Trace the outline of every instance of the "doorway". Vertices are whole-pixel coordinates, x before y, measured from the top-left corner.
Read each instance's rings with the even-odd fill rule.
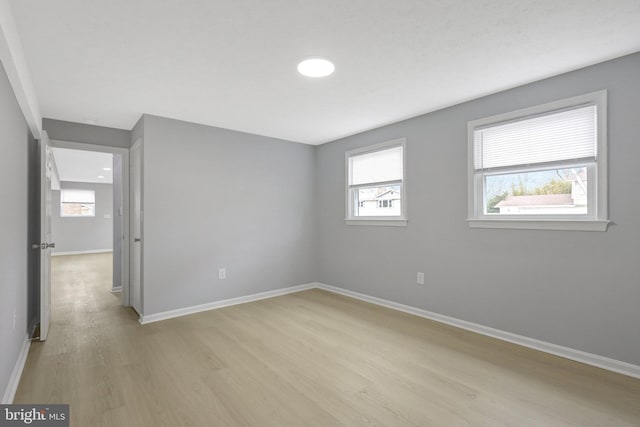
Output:
[[[42,141],[34,141],[29,150],[30,187],[30,211],[34,226],[29,231],[30,241],[34,241],[29,260],[34,272],[30,277],[29,306],[34,315],[28,319],[31,339],[46,340],[49,322],[53,317],[52,330],[62,334],[66,328],[56,328],[55,324],[70,320],[91,306],[100,311],[99,306],[120,310],[130,306],[129,251],[130,230],[129,213],[129,149],[116,147],[49,139],[44,131]],[[102,162],[84,159],[71,162],[71,168],[64,166],[65,160],[82,154],[102,155]],[[56,292],[51,285],[50,274],[43,278],[43,272],[51,272],[62,284]],[[75,321],[86,322],[92,323],[91,316],[81,316]],[[43,238],[42,233],[44,229],[53,231],[53,236]],[[56,310],[56,300],[60,309],[59,316],[46,314]],[[103,227],[91,228],[88,223],[99,221]],[[74,307],[63,307],[61,303],[73,301]],[[94,170],[86,170],[92,163]],[[92,298],[100,293],[101,299]],[[74,175],[79,173],[91,178]],[[43,313],[44,306],[50,309]],[[46,183],[41,179],[46,176]]]
[[[56,245],[52,253],[53,274],[62,273],[70,269],[82,271],[103,284],[98,289],[109,293],[112,301],[116,300],[118,306],[129,306],[129,149],[56,140],[52,140],[51,144],[54,161],[54,181],[52,195],[52,233]]]
[[[50,267],[52,313],[63,313],[66,318],[72,313],[80,313],[78,321],[121,303],[120,258],[122,239],[117,237],[116,230],[121,221],[120,212],[121,204],[116,189],[122,178],[115,174],[115,165],[120,162],[120,154],[55,147],[51,147],[51,185],[50,216],[52,249]],[[52,322],[57,322],[55,314]]]

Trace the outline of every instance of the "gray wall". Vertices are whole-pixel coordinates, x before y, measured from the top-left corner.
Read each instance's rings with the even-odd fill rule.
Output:
[[[52,191],[52,238],[56,245],[53,253],[75,252],[113,249],[113,186],[109,184],[70,182],[61,182],[61,188],[84,189],[90,189],[95,191],[96,203],[96,217],[60,217],[60,191]],[[105,215],[110,216],[105,219]]]
[[[314,191],[315,147],[238,132],[145,115],[144,122],[144,247],[143,262],[145,315],[193,305],[311,282],[316,279]],[[218,270],[221,266],[227,268],[227,280],[218,280]]]
[[[131,147],[139,139],[143,139],[144,137],[144,129],[145,115],[143,115],[136,123],[131,131],[130,139],[129,143]]]
[[[640,365],[640,197],[640,175],[637,171],[640,157],[640,53],[625,57],[500,93],[320,146],[317,152],[320,263],[318,281],[534,338]],[[594,91],[607,88],[609,96],[609,213],[614,223],[607,232],[579,232],[470,229],[465,222],[467,210],[467,121]],[[408,227],[345,226],[345,150],[399,138],[407,137]],[[415,285],[417,271],[425,272],[426,286]]]
[[[91,125],[44,118],[43,121],[43,129],[47,131],[50,139],[74,142],[79,142],[123,148],[130,148],[131,132],[127,130]]]
[[[17,360],[21,348],[27,336],[27,266],[28,248],[27,244],[28,192],[28,152],[29,130],[10,85],[3,67],[0,67],[0,207],[0,363],[0,397],[4,396],[7,385]],[[14,312],[16,321],[14,326]]]

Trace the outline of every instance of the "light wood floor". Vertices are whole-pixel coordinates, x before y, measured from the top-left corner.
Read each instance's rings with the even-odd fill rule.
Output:
[[[119,297],[110,294],[110,256],[102,254],[53,258],[53,320],[49,341],[32,345],[15,403],[70,403],[73,426],[302,426],[375,425],[398,426],[530,426],[615,426],[640,425],[640,381],[384,308],[318,290],[313,290],[141,326],[131,310],[119,306]]]

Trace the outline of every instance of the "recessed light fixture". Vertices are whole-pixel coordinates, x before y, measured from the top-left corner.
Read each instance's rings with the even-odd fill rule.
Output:
[[[107,167],[103,168],[104,171],[111,171],[111,168]]]
[[[98,175],[97,178],[102,179],[106,177],[102,175]]]
[[[299,63],[297,67],[299,73],[305,76],[315,78],[325,77],[330,75],[334,72],[335,68],[334,64],[330,61],[323,58],[316,57],[307,59]]]

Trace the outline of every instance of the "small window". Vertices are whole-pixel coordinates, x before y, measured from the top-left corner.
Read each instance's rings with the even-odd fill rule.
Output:
[[[91,190],[75,189],[61,189],[61,217],[95,217],[95,191]]]
[[[473,227],[606,230],[607,221],[606,178],[606,92],[602,91],[498,116],[469,122],[469,223]]]
[[[381,208],[392,208],[393,206],[393,200],[379,200],[378,203],[378,207]]]
[[[405,159],[406,143],[404,139],[400,139],[360,149],[346,152],[347,174],[347,223],[362,225],[406,225],[406,206]]]

